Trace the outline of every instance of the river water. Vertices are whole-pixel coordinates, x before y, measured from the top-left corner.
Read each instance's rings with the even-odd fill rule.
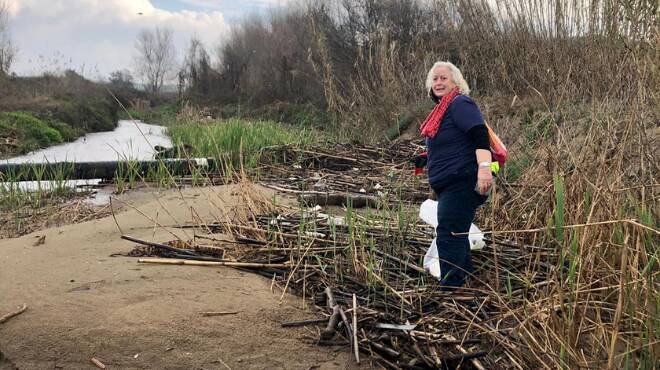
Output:
[[[126,159],[143,160],[153,159],[154,152],[153,147],[157,145],[171,148],[172,144],[166,133],[165,127],[156,125],[146,124],[138,121],[120,120],[116,129],[112,131],[92,133],[86,135],[73,142],[63,144],[32,152],[25,155],[4,160],[5,163],[24,163],[29,162],[33,163],[54,162],[86,162],[109,161]]]
[[[120,120],[115,130],[88,134],[74,141],[31,152],[25,155],[4,160],[0,160],[3,163],[88,162],[110,161],[131,159],[136,160],[148,160],[153,158],[155,152],[153,147],[157,145],[168,147],[172,146],[171,139],[167,136],[165,127],[131,120]],[[19,187],[24,190],[47,189],[54,184],[43,180],[40,184],[35,181],[20,182]],[[66,186],[73,187],[79,187],[87,185],[97,185],[101,180],[95,179],[93,180],[73,180],[67,181]],[[106,203],[110,192],[98,190],[97,196],[91,199],[92,203],[97,204]],[[0,186],[7,186],[7,183],[0,183]]]

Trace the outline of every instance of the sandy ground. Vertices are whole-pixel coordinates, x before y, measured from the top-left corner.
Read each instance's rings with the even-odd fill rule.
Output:
[[[229,268],[153,265],[138,264],[135,258],[109,256],[130,251],[135,244],[119,239],[120,233],[112,216],[101,219],[39,231],[14,239],[0,240],[0,315],[12,311],[25,302],[29,307],[26,312],[0,325],[0,369],[94,369],[89,358],[96,357],[111,369],[352,369],[356,367],[347,348],[316,346],[304,338],[317,336],[315,327],[287,329],[279,327],[282,321],[317,318],[312,310],[302,310],[302,300],[290,296],[279,302],[280,291],[271,292],[270,281],[257,275]],[[167,231],[153,227],[155,220],[164,225],[189,222],[192,208],[203,218],[214,221],[219,207],[234,207],[238,201],[231,186],[156,193],[145,192],[129,194],[123,198],[144,213],[128,207],[117,213],[117,220],[126,234],[159,242],[174,239]],[[204,311],[238,311],[238,314],[203,318],[199,313]],[[44,236],[44,244],[34,243]],[[173,229],[180,236],[185,231]]]

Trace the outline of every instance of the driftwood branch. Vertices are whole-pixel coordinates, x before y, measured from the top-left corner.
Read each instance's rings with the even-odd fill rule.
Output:
[[[342,320],[346,333],[346,338],[350,341],[352,340],[353,336],[351,323],[349,322],[344,310],[343,309],[340,305],[336,305],[339,309],[339,314]]]
[[[328,307],[332,308],[332,314],[325,329],[321,331],[321,340],[326,340],[330,339],[334,336],[338,323],[340,317],[346,331],[346,338],[350,341],[352,340],[353,336],[351,328],[351,324],[349,322],[345,312],[340,305],[337,304],[331,289],[330,290],[330,286],[325,288],[325,293],[327,297],[327,301]]]
[[[0,324],[1,324],[7,321],[11,318],[20,314],[21,314],[27,310],[27,305],[25,304],[23,304],[18,310],[11,312],[0,317]]]
[[[320,340],[328,340],[334,337],[335,331],[338,324],[339,318],[339,307],[336,303],[331,291],[329,287],[326,287],[327,302],[327,306],[332,309],[332,313],[328,321],[327,327],[321,331]]]
[[[166,264],[171,265],[182,265],[205,266],[226,266],[230,267],[253,268],[290,268],[290,264],[278,264],[256,263],[234,262],[224,262],[202,261],[164,258],[139,258],[138,263]]]

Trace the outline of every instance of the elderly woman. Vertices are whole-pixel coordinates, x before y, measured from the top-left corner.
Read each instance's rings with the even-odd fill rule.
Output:
[[[437,197],[438,203],[437,214],[438,222],[436,239],[440,264],[440,279],[445,291],[464,285],[467,277],[473,270],[470,253],[470,246],[467,235],[454,235],[458,233],[467,233],[475,216],[476,209],[485,202],[493,180],[491,169],[491,156],[488,132],[481,113],[475,102],[468,96],[469,88],[460,71],[456,66],[448,62],[436,62],[428,73],[426,84],[427,92],[436,105],[421,126],[421,134],[425,136],[428,156],[427,165],[429,182]]]

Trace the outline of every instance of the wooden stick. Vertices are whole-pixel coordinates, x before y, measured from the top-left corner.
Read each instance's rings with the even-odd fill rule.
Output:
[[[14,311],[0,317],[0,324],[1,324],[7,321],[11,318],[20,314],[21,314],[27,310],[27,305],[25,304],[23,304],[18,310]]]
[[[405,266],[415,271],[423,274],[427,274],[427,271],[420,267],[408,262],[402,260],[398,258],[384,252],[376,248],[374,248],[374,252],[382,256],[390,259],[404,265]]]
[[[281,323],[282,328],[283,327],[297,327],[302,326],[319,324],[328,322],[328,319],[323,318],[325,319],[314,319],[295,321],[285,322]]]
[[[334,335],[336,328],[338,324],[339,314],[339,308],[329,287],[326,287],[325,291],[327,298],[327,306],[332,309],[332,313],[328,321],[328,325],[325,329],[321,331],[321,340],[326,340],[331,339]]]
[[[379,351],[379,352],[388,354],[389,355],[396,358],[401,356],[401,353],[394,350],[382,344],[372,341],[371,341],[367,343]]]
[[[638,223],[636,220],[632,219],[630,220],[626,220],[624,221],[631,224],[642,228],[655,233],[655,234],[660,235],[660,231],[645,225]]]
[[[357,299],[355,294],[354,292],[352,297],[353,301],[353,310],[352,314],[353,324],[353,348],[354,354],[357,364],[361,363],[360,362],[359,353],[359,347],[357,335]]]
[[[484,370],[486,369],[477,358],[470,358],[470,360],[469,360],[476,369],[480,370]],[[456,349],[457,349],[464,355],[470,355],[470,353],[464,348],[463,348],[461,344],[456,344]],[[446,337],[446,338],[453,341],[457,340],[456,338],[449,334],[448,334],[444,336]],[[475,356],[478,357],[480,356]]]
[[[358,208],[362,208],[368,206],[375,206],[378,201],[377,197],[366,195],[357,195],[350,193],[329,193],[316,194],[301,194],[300,199],[309,204],[314,204],[322,206],[339,206],[346,205],[349,200],[353,207]]]
[[[440,361],[432,361],[428,356],[424,355],[419,347],[418,343],[416,341],[412,341],[413,345],[412,346],[413,350],[424,363],[430,368],[438,368],[440,365]]]
[[[359,161],[357,160],[358,159],[339,156],[326,153],[317,152],[306,150],[299,150],[299,152],[312,155],[316,157],[324,157],[331,158],[348,161],[353,163],[357,163]],[[379,162],[374,162],[377,163],[381,163]]]
[[[488,353],[485,351],[477,351],[475,352],[463,353],[455,355],[451,355],[443,358],[444,361],[470,360],[485,356]]]
[[[217,316],[230,315],[237,314],[241,311],[209,311],[207,312],[200,312],[200,315],[204,317],[210,317]]]
[[[89,359],[94,365],[101,369],[106,369],[106,365],[102,363],[102,362],[97,359],[93,357]]]
[[[157,258],[139,258],[138,263],[166,264],[171,265],[182,265],[205,266],[226,266],[231,267],[254,268],[289,268],[292,266],[288,264],[276,264],[256,263],[234,262],[217,262],[207,261],[185,260],[179,259]]]
[[[122,239],[131,241],[140,244],[166,250],[172,252],[189,255],[197,255],[194,252],[184,249],[172,247],[168,245],[152,242],[146,241],[127,235],[121,235]]]
[[[620,265],[620,276],[618,297],[616,309],[613,321],[613,328],[608,356],[607,370],[612,369],[616,366],[615,362],[615,355],[617,340],[619,333],[619,326],[623,308],[624,296],[624,287],[627,265],[627,258],[628,254],[625,248],[623,250]],[[629,237],[627,234],[622,245],[627,245]]]
[[[352,327],[348,320],[345,312],[341,306],[337,305],[339,313],[340,316],[344,325],[346,333],[346,337],[349,341],[349,342],[353,339]]]
[[[328,307],[332,307],[333,312],[328,322],[328,326],[325,329],[321,331],[321,340],[327,340],[332,338],[338,324],[338,318],[341,317],[343,323],[346,331],[346,338],[350,341],[353,336],[351,326],[348,321],[347,317],[344,311],[341,306],[337,304],[331,291],[330,287],[326,287],[325,291],[327,298]]]
[[[285,238],[290,239],[303,239],[317,242],[326,243],[333,243],[333,241],[331,240],[317,238],[313,236],[301,235],[278,232],[273,231],[265,229],[258,228],[242,225],[235,224],[231,224],[227,223],[226,226],[229,228],[237,228],[243,230],[261,233]],[[249,238],[237,237],[236,240],[239,241],[248,241],[255,242],[261,244],[266,244],[266,242],[258,240],[254,240]]]

